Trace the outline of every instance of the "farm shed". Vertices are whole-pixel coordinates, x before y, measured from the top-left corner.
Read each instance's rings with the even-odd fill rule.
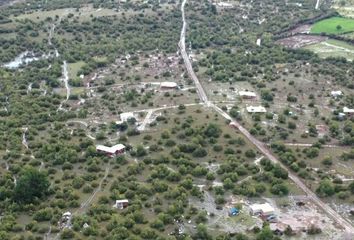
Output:
[[[176,89],[177,87],[177,83],[173,82],[161,82],[160,87],[162,89]]]
[[[331,96],[335,98],[337,98],[343,95],[343,92],[338,90],[339,91],[331,91]]]
[[[262,106],[250,106],[246,107],[248,113],[266,113],[266,109]]]
[[[246,99],[253,99],[257,97],[256,93],[248,91],[240,91],[239,94],[241,98]]]
[[[262,214],[260,215],[268,216],[274,214],[274,209],[269,203],[266,203],[262,204],[254,204],[250,206],[250,211],[252,215],[253,215]]]
[[[115,205],[114,203],[113,207],[119,209],[123,209],[127,207],[129,203],[129,200],[125,199],[121,200],[116,200]]]
[[[101,145],[97,145],[96,148],[97,151],[105,154],[110,157],[112,157],[116,156],[125,152],[125,148],[127,148],[122,144],[118,144],[111,147],[109,147]]]

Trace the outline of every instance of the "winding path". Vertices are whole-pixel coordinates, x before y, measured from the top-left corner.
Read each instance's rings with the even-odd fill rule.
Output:
[[[284,168],[287,169],[289,178],[302,190],[306,193],[309,198],[334,220],[352,237],[354,236],[354,226],[345,219],[319,198],[318,199],[317,195],[302,182],[299,177],[294,174],[271,153],[267,146],[262,142],[261,142],[249,133],[247,129],[242,126],[230,116],[230,115],[208,100],[206,93],[203,88],[192,67],[192,65],[185,48],[186,21],[185,14],[185,5],[188,0],[183,0],[181,7],[183,26],[181,32],[179,45],[182,57],[189,75],[195,83],[200,100],[206,105],[212,108],[223,116],[225,119],[230,120],[234,127],[235,127],[251,142],[259,149],[259,151],[272,161],[279,164]]]
[[[63,101],[61,103],[57,111],[62,110],[63,110],[63,107],[62,107],[65,102],[69,100],[70,94],[70,87],[68,81],[69,81],[68,70],[67,62],[65,60],[63,63],[63,79],[62,79],[64,83],[66,90],[66,99]]]

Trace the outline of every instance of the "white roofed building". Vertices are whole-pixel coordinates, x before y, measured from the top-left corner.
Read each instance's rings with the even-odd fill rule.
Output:
[[[341,91],[331,91],[331,96],[335,98],[337,98],[343,95],[343,92]]]
[[[121,113],[120,116],[121,121],[125,122],[130,119],[133,118],[135,118],[135,116],[133,112],[127,112],[125,113]]]
[[[239,91],[239,94],[242,98],[247,99],[253,99],[257,97],[256,93],[248,91]]]
[[[267,112],[265,108],[262,106],[249,106],[247,107],[246,108],[248,113],[265,113]]]
[[[163,89],[176,89],[178,87],[177,83],[173,82],[161,82],[160,84],[160,88]]]
[[[113,157],[124,153],[126,148],[123,144],[118,144],[111,147],[109,147],[102,145],[97,145],[96,148],[97,151],[106,154],[108,156]]]
[[[343,107],[343,113],[345,113],[345,114],[350,116],[354,115],[354,109],[349,108],[347,107]]]
[[[254,204],[250,206],[250,210],[252,215],[256,215],[258,214],[265,215],[265,216],[274,214],[274,208],[268,203],[265,203],[261,204]]]
[[[116,200],[115,205],[114,203],[113,207],[119,209],[123,209],[127,207],[129,203],[129,200],[125,199],[121,200]]]

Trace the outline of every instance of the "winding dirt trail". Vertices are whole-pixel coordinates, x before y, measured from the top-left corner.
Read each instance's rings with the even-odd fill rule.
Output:
[[[68,82],[69,81],[68,68],[66,60],[65,62],[64,60],[62,68],[63,70],[63,76],[62,80],[64,83],[66,90],[66,99],[63,101],[61,103],[57,111],[61,110],[65,110],[63,108],[63,104],[69,100],[71,90]]]

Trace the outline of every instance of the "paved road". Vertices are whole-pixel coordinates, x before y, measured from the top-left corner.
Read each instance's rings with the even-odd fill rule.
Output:
[[[192,65],[185,48],[186,21],[184,8],[187,0],[183,0],[181,7],[183,26],[181,32],[179,45],[181,53],[183,59],[188,73],[191,78],[195,83],[200,100],[206,105],[212,108],[223,116],[225,119],[230,120],[234,127],[235,127],[264,154],[267,158],[276,163],[278,163],[284,168],[288,170],[288,174],[290,179],[301,189],[305,192],[312,201],[316,204],[334,220],[349,234],[349,240],[354,236],[354,228],[352,224],[351,224],[325,203],[302,182],[299,177],[294,174],[272,154],[266,145],[251,135],[247,130],[231,117],[228,113],[224,111],[213,103],[208,100],[206,93],[203,88],[201,84],[192,67]]]

